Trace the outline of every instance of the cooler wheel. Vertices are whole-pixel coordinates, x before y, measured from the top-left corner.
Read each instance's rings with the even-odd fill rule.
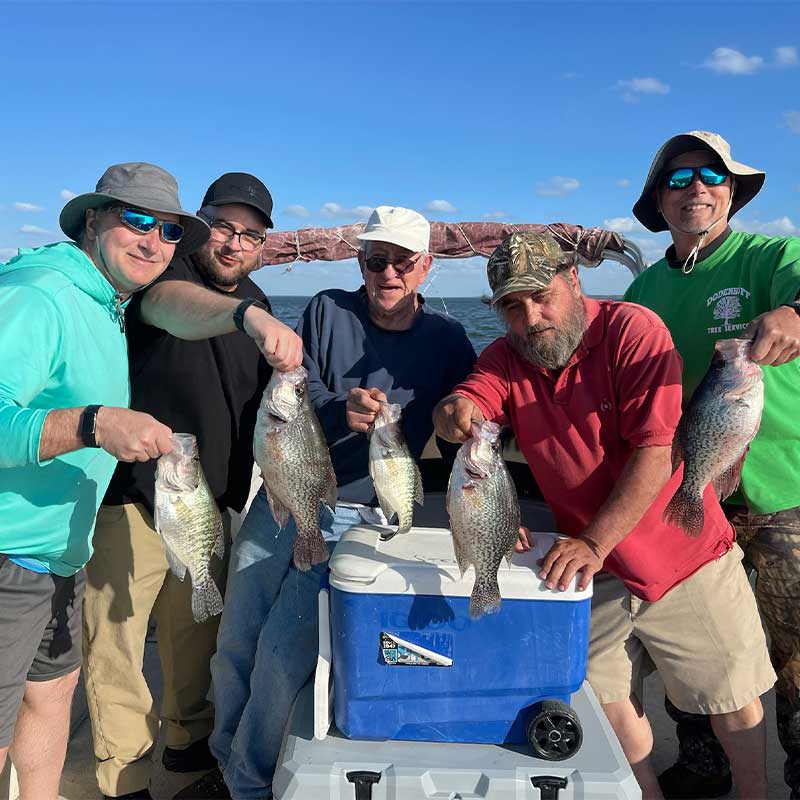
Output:
[[[557,700],[547,700],[541,702],[528,726],[527,735],[535,755],[545,760],[558,761],[566,759],[576,754],[581,747],[583,735],[582,730],[577,714],[569,705]]]

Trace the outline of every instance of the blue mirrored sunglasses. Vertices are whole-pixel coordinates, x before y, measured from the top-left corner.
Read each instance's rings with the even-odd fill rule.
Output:
[[[123,225],[139,233],[145,235],[158,226],[160,238],[166,243],[177,244],[183,236],[184,230],[183,226],[174,222],[161,220],[156,216],[140,210],[121,207],[116,210]]]
[[[723,184],[729,174],[724,168],[718,165],[707,165],[699,167],[684,167],[676,168],[664,174],[661,180],[662,184],[672,190],[680,190],[686,188],[698,177],[703,184],[709,186],[717,186]]]

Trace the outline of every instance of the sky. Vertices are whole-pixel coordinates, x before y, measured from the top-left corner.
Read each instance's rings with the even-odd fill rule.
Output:
[[[567,2],[337,2],[105,2],[0,0],[3,75],[0,174],[0,262],[17,251],[64,238],[58,227],[58,211],[71,196],[91,190],[107,165],[127,161],[151,161],[176,175],[184,208],[196,210],[209,183],[226,171],[246,171],[262,179],[274,196],[277,231],[364,221],[376,204],[403,205],[440,221],[566,222],[612,229],[637,242],[650,262],[660,258],[669,240],[645,231],[630,215],[656,149],[671,135],[693,129],[716,130],[731,142],[733,158],[767,171],[766,188],[734,218],[734,227],[779,235],[800,234],[800,9],[796,2]],[[308,295],[328,287],[356,288],[361,279],[352,261],[263,268],[253,277],[272,295]],[[426,292],[443,296],[478,296],[487,290],[484,258],[436,262]],[[587,293],[620,294],[632,279],[626,267],[610,262],[581,272]]]

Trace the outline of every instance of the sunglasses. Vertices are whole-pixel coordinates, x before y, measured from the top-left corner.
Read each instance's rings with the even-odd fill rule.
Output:
[[[683,190],[692,184],[696,177],[706,186],[717,186],[723,184],[729,174],[724,168],[718,165],[708,165],[699,167],[684,167],[676,168],[662,175],[661,184],[672,190]]]
[[[169,244],[177,244],[184,235],[184,227],[178,223],[161,220],[155,215],[139,210],[122,207],[117,207],[115,211],[123,225],[140,234],[148,234],[158,226],[159,234],[162,241]]]
[[[399,261],[381,256],[373,256],[365,259],[365,266],[370,272],[377,273],[381,273],[391,264],[397,274],[404,275],[413,270],[416,265],[418,257],[422,254],[418,253]]]

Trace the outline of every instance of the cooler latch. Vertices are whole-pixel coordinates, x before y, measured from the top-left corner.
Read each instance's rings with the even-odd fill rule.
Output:
[[[568,778],[552,776],[542,776],[540,777],[531,777],[531,782],[534,788],[539,789],[540,796],[540,800],[558,800],[559,791],[566,788],[568,784]]]
[[[372,786],[380,782],[381,777],[381,773],[369,771],[353,771],[346,773],[347,780],[355,785],[355,800],[371,800],[372,796]]]

